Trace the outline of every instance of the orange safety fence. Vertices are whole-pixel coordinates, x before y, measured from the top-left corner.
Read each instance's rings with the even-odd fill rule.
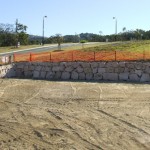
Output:
[[[31,53],[27,53],[25,54],[14,54],[14,62],[27,61],[32,61],[31,58]]]
[[[52,52],[51,55],[51,60],[49,61],[53,62],[57,62],[68,61],[73,61],[73,51],[69,51],[65,52]]]
[[[73,61],[94,61],[95,59],[95,52],[86,52],[74,51],[73,54]]]
[[[95,55],[95,61],[115,61],[116,59],[116,52],[114,51],[103,51],[99,52],[96,52]]]
[[[50,57],[51,53],[36,53],[32,54],[31,52],[30,56],[31,54],[31,61],[36,62],[40,62],[38,61],[43,62],[48,62],[52,59],[50,58],[51,56]]]
[[[54,62],[71,61],[126,61],[143,60],[150,60],[150,53],[149,51],[137,52],[118,51],[108,51],[92,52],[74,51],[65,51],[61,52],[56,52],[36,53],[18,54],[14,54],[14,62],[24,61],[39,62]]]

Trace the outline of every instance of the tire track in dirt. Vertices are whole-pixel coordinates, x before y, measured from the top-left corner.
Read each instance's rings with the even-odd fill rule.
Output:
[[[64,128],[65,129],[67,128],[67,130],[61,130],[65,132],[64,133],[67,138],[71,138],[76,144],[80,143],[82,145],[86,145],[86,148],[89,149],[99,150],[103,150],[103,148],[99,146],[92,143],[91,143],[85,139],[77,132],[76,131],[76,130],[62,119],[63,118],[57,115],[53,112],[48,110],[48,111],[54,118],[58,120],[59,128]],[[59,130],[61,129],[57,129]],[[68,130],[69,128],[69,132]],[[77,140],[78,138],[78,142]]]
[[[124,124],[127,125],[127,126],[137,130],[138,131],[143,133],[149,136],[150,136],[150,134],[145,131],[142,129],[136,126],[131,123],[121,119],[119,119],[116,117],[102,110],[98,110],[98,111],[106,116],[107,116],[115,120],[119,121]]]
[[[43,138],[37,135],[38,132],[35,132],[35,130],[31,128],[28,128],[28,131],[27,133],[26,131],[23,131],[23,127],[20,126],[16,124],[11,124],[11,126],[10,128],[10,123],[8,123],[7,127],[5,122],[5,125],[0,124],[2,125],[0,125],[0,129],[4,132],[8,134],[6,135],[11,137],[6,137],[5,142],[7,143],[11,138],[11,141],[13,136],[13,138],[16,142],[20,142],[21,141],[29,144],[30,145],[36,146],[40,148],[40,149],[44,148],[48,148],[49,149],[53,144],[49,142],[44,141],[41,139]],[[14,126],[19,126],[20,129],[18,133],[18,131],[17,127]],[[33,134],[30,134],[32,133],[33,131]],[[28,133],[29,132],[30,131],[30,133]]]
[[[134,133],[134,132],[138,133],[143,137],[144,137],[143,134],[146,135],[146,139],[148,135],[149,139],[150,138],[150,134],[144,130],[136,126],[129,122],[116,117],[102,110],[96,110],[99,112],[111,121],[118,125],[122,128],[124,128],[128,131],[130,132],[128,133]],[[149,147],[148,147],[144,144],[140,142],[140,141],[135,138],[132,138],[132,140],[133,140],[138,144],[142,146],[144,148],[148,150],[149,150]]]

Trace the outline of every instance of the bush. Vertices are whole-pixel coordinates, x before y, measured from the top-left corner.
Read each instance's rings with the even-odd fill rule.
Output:
[[[80,43],[85,43],[89,41],[86,40],[81,40]]]

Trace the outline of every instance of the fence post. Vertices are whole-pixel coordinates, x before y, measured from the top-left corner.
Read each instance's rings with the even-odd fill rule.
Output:
[[[94,52],[94,62],[95,60],[95,50]]]
[[[115,62],[117,60],[116,55],[116,50],[115,53]]]
[[[72,50],[72,61],[74,60],[73,56],[74,58],[73,52]]]
[[[16,61],[15,54],[14,52],[13,57],[13,62],[15,62]]]
[[[51,51],[50,54],[50,60],[49,60],[51,63]]]
[[[143,50],[143,60],[145,60],[145,50]]]
[[[30,53],[29,60],[31,63],[32,59],[32,54]]]

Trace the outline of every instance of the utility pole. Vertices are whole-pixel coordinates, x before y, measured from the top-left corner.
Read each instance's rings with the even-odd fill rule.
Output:
[[[16,46],[18,49],[18,19],[16,19]]]
[[[117,41],[117,18],[115,17],[112,18],[115,19],[115,41]]]
[[[117,36],[117,18],[115,17],[112,18],[115,19],[115,33]]]
[[[16,33],[17,35],[18,25],[18,19],[16,19]]]
[[[43,36],[42,41],[42,45],[44,45],[44,18],[47,18],[47,16],[44,16],[43,19]]]

